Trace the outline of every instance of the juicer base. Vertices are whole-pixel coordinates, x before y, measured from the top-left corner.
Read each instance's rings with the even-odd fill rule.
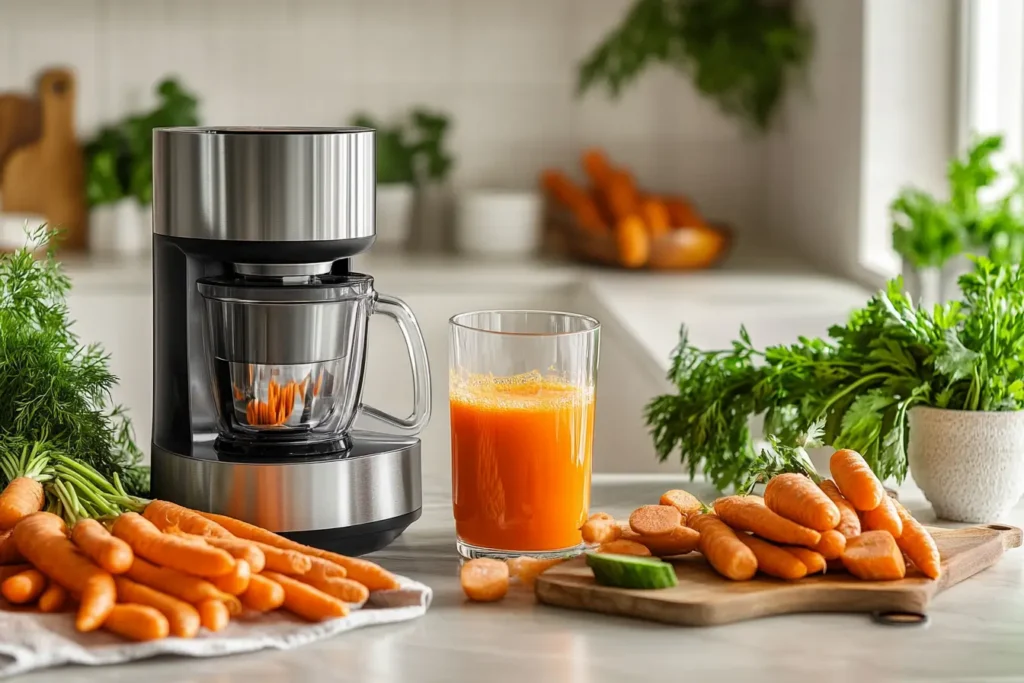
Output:
[[[193,443],[191,456],[175,453],[152,444],[152,495],[197,510],[231,516],[311,545],[348,554],[360,554],[380,549],[398,537],[422,512],[420,445],[419,439],[378,435],[353,437],[353,448],[347,455],[337,458],[258,460],[244,462],[221,460],[210,441]]]

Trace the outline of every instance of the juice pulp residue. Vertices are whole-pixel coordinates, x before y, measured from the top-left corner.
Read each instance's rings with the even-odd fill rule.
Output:
[[[511,377],[476,376],[461,378],[453,375],[450,382],[454,507],[457,533],[464,542],[483,547],[506,550],[554,550],[572,547],[581,542],[580,527],[585,520],[589,504],[594,408],[594,387],[573,385],[560,378],[533,372]]]

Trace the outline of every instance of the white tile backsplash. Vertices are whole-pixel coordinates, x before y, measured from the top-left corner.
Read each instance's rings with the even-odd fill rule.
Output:
[[[79,75],[79,126],[83,136],[130,111],[152,104],[154,83],[172,73],[200,95],[203,120],[208,125],[342,125],[358,110],[392,118],[419,104],[447,110],[454,120],[451,143],[457,157],[454,186],[532,186],[544,166],[573,167],[582,148],[599,144],[650,188],[687,194],[711,212],[731,220],[741,232],[759,230],[761,147],[693,90],[685,76],[655,67],[614,101],[601,89],[576,97],[576,66],[632,5],[628,0],[0,0],[0,91],[28,89],[39,69],[55,64],[73,65]]]

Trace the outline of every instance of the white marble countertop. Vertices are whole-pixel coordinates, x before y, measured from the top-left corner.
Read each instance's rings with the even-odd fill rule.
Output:
[[[599,681],[705,679],[776,681],[1024,680],[1024,550],[1012,552],[993,568],[935,598],[926,627],[898,628],[876,625],[865,615],[797,615],[703,629],[681,628],[536,605],[532,595],[517,589],[499,604],[467,604],[459,588],[450,497],[448,446],[440,430],[424,442],[424,509],[422,518],[376,559],[390,569],[425,582],[436,590],[434,602],[426,617],[413,622],[358,631],[293,651],[271,651],[209,660],[162,659],[98,669],[64,669],[25,676],[26,681],[72,680],[169,682],[346,681],[541,682],[595,683]],[[758,344],[781,342],[801,334],[817,335],[867,296],[860,288],[804,269],[784,257],[763,258],[756,252],[738,256],[727,269],[685,276],[613,272],[560,264],[467,262],[444,257],[423,258],[371,253],[356,266],[377,276],[382,289],[431,282],[432,286],[500,291],[510,287],[582,288],[588,304],[628,333],[632,350],[654,375],[663,375],[681,320],[695,326],[698,344],[711,347],[727,344],[743,321]],[[681,486],[710,499],[715,493],[676,474],[596,475],[592,506],[621,516],[669,488]],[[130,264],[68,263],[77,290],[149,291],[149,262]],[[900,496],[926,522],[933,518],[916,488],[908,484]],[[1017,508],[1008,522],[1024,525],[1024,507]],[[441,405],[434,420],[446,420]]]

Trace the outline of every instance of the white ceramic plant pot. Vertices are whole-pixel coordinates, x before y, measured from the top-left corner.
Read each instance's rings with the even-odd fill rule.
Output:
[[[539,247],[541,207],[540,197],[534,192],[492,190],[475,190],[466,192],[458,201],[456,244],[459,250],[465,253],[483,255],[523,256],[536,252]]]
[[[376,232],[375,247],[401,248],[407,245],[409,238],[415,195],[414,185],[410,184],[383,184],[376,187]]]
[[[150,207],[142,207],[133,199],[124,199],[114,203],[97,206],[90,212],[89,235],[89,251],[97,254],[120,256],[136,256],[144,253],[151,239]]]
[[[986,523],[999,520],[1019,501],[1024,491],[1024,411],[991,412],[948,410],[925,407],[914,407],[909,414],[910,431],[908,453],[911,475],[940,518],[965,523]]]

